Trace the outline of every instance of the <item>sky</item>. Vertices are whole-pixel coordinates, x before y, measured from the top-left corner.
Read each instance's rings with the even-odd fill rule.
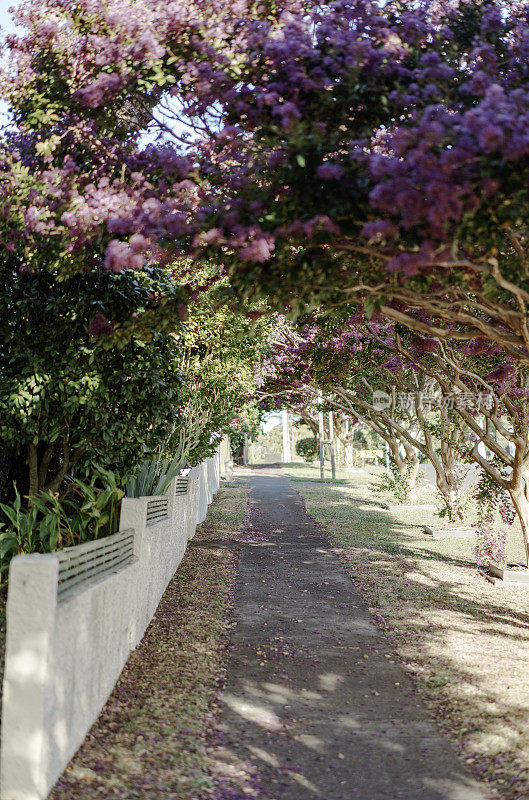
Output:
[[[2,34],[3,35],[14,31],[15,27],[12,22],[11,16],[8,12],[8,9],[14,6],[18,5],[18,0],[0,0],[0,26]],[[3,101],[0,101],[0,127],[8,123],[7,106]]]
[[[12,24],[10,15],[8,13],[8,8],[18,5],[17,0],[0,0],[0,25],[4,33],[12,31],[14,27]]]
[[[279,424],[281,424],[281,419],[280,412],[271,412],[266,414],[261,426],[263,433],[268,433],[271,429],[275,427]]]

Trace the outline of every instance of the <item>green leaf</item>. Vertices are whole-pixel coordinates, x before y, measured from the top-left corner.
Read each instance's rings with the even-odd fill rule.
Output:
[[[375,300],[372,296],[368,296],[364,302],[364,308],[365,314],[367,319],[370,320],[373,315],[375,311]]]

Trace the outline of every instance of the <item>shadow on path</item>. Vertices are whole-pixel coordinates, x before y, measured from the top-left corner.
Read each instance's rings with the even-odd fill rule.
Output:
[[[465,773],[453,749],[431,719],[418,694],[377,628],[322,532],[306,512],[303,501],[286,478],[269,468],[268,474],[252,475],[252,526],[262,546],[243,547],[241,551],[227,679],[221,702],[219,740],[212,753],[216,778],[215,800],[249,797],[277,800],[350,800],[357,797],[366,800],[486,800],[482,788]]]

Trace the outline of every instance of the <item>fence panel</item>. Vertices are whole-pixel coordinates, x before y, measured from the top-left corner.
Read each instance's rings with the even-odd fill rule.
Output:
[[[82,584],[97,580],[121,568],[132,561],[134,554],[134,529],[127,529],[105,538],[59,551],[57,555],[59,561],[58,598],[59,602],[63,601]]]

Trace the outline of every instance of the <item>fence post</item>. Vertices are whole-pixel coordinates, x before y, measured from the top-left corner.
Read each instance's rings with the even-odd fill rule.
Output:
[[[208,469],[206,461],[202,461],[199,466],[198,498],[197,513],[197,519],[196,521],[197,525],[203,522],[206,517],[208,505]]]
[[[323,480],[325,477],[325,471],[324,464],[325,454],[324,445],[325,441],[324,422],[324,418],[323,411],[319,410],[318,413],[319,446],[320,472],[320,478]],[[321,402],[321,392],[318,396],[319,401]]]
[[[134,557],[139,558],[141,554],[142,542],[143,535],[145,530],[147,513],[148,497],[134,498],[124,497],[121,502],[121,506],[119,530],[134,529]]]
[[[196,528],[198,493],[198,469],[195,465],[189,472],[188,479],[188,492],[186,497],[187,503],[187,513],[186,517],[187,527],[187,535],[188,539],[194,538]]]
[[[214,460],[211,456],[206,459],[206,497],[207,506],[208,508],[213,498],[214,474]]]
[[[7,629],[6,658],[3,687],[1,764],[0,769],[1,793],[3,800],[40,800],[46,796],[57,776],[50,775],[49,726],[47,719],[53,706],[53,647],[56,611],[59,562],[55,555],[35,555],[19,555],[11,561],[9,573],[9,589],[7,605]]]
[[[213,494],[216,494],[219,489],[220,485],[220,473],[221,475],[220,466],[220,445],[216,452],[214,460],[214,489]]]
[[[335,448],[334,431],[334,427],[333,411],[328,412],[329,440],[330,450],[331,470],[332,481],[336,480],[336,461]]]
[[[219,452],[220,456],[220,477],[230,481],[233,476],[233,460],[231,454],[231,444],[229,435],[224,435],[221,441]]]
[[[148,497],[134,498],[124,497],[121,502],[121,509],[119,530],[125,530],[130,528],[134,529],[134,557],[141,563],[142,567],[138,574],[138,584],[135,591],[131,592],[130,598],[131,608],[137,607],[138,597],[145,595],[150,573],[144,565],[148,563],[149,549],[149,543],[145,536],[148,501]],[[128,634],[130,651],[139,645],[149,621],[146,617],[140,617],[137,611],[131,612]]]
[[[167,496],[168,502],[167,511],[168,517],[173,517],[175,513],[176,502],[176,498],[175,493],[178,480],[178,477],[174,477],[171,481],[165,493],[166,498]]]

